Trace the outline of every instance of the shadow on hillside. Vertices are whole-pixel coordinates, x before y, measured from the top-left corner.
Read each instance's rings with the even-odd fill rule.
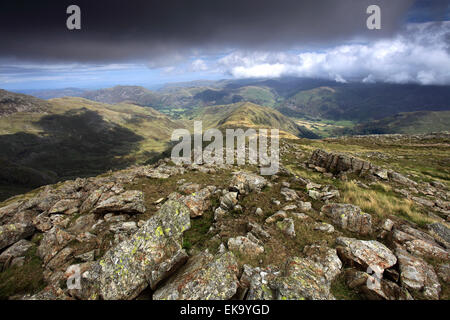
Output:
[[[12,189],[16,187],[25,188],[33,188],[60,180],[99,174],[111,169],[119,169],[127,166],[132,160],[124,160],[123,156],[130,155],[138,146],[138,142],[144,139],[128,129],[106,121],[96,112],[84,108],[70,110],[61,115],[48,115],[43,117],[36,123],[43,131],[38,135],[23,132],[0,136],[0,161],[2,168],[0,175],[0,186]],[[5,197],[2,193],[0,187],[0,200]]]

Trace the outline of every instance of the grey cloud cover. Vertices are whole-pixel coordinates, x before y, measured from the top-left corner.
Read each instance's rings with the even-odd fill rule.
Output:
[[[17,83],[16,87],[25,81],[37,83],[43,80],[64,81],[70,78],[87,85],[102,83],[102,77],[109,77],[111,71],[124,70],[123,84],[131,84],[150,76],[153,83],[165,76],[176,81],[179,76],[194,80],[201,76],[246,78],[251,77],[276,77],[288,75],[325,78],[341,81],[388,82],[402,83],[411,82],[426,84],[450,84],[450,26],[449,17],[450,5],[448,0],[263,0],[121,0],[103,1],[72,0],[44,1],[16,0],[1,2],[0,8],[0,85]],[[80,5],[82,13],[82,31],[70,31],[66,29],[66,7],[71,4]],[[380,5],[382,12],[382,30],[367,30],[366,25],[366,7],[372,4]]]
[[[193,51],[216,52],[229,48],[268,50],[281,50],[293,48],[310,48],[333,44],[355,38],[373,39],[392,35],[400,26],[403,19],[413,0],[324,0],[320,1],[282,0],[180,0],[84,1],[31,1],[17,0],[3,2],[0,6],[0,57],[47,61],[99,62],[135,59],[160,60],[166,56],[191,55]],[[65,25],[66,9],[71,3],[81,6],[82,31],[68,31]],[[378,4],[382,10],[382,31],[369,31],[366,27],[366,8],[372,4]]]

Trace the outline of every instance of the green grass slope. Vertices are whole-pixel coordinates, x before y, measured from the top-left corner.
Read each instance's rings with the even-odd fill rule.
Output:
[[[450,111],[417,111],[419,112],[400,113],[391,117],[384,118],[380,120],[376,120],[358,125],[352,129],[345,131],[344,129],[344,133],[357,134],[378,134],[393,133],[416,134],[436,132],[446,131],[450,131]]]
[[[24,190],[64,179],[97,174],[113,169],[121,168],[131,164],[147,162],[158,157],[167,147],[173,130],[182,127],[182,123],[173,121],[165,115],[151,108],[122,103],[115,105],[104,104],[81,98],[66,97],[43,101],[32,97],[27,101],[27,96],[19,95],[18,105],[9,108],[9,110],[23,110],[22,104],[25,98],[25,105],[35,103],[38,107],[33,109],[27,108],[26,112],[16,111],[0,116],[0,142],[2,171],[0,175],[0,199],[14,194],[15,189]],[[40,103],[46,112],[38,112]],[[9,93],[12,97],[16,94]]]
[[[213,106],[203,108],[191,119],[196,120],[202,120],[204,128],[217,128],[221,129],[230,128],[275,128],[280,130],[282,134],[298,137],[317,138],[317,136],[309,130],[299,125],[273,108],[258,105],[248,102],[234,103],[236,104]]]

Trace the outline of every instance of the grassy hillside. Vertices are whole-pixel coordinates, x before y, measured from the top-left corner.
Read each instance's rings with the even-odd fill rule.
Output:
[[[293,121],[272,108],[261,106],[248,102],[241,102],[230,105],[213,106],[200,109],[196,115],[191,119],[196,120],[202,120],[205,128],[278,128],[283,135],[299,137],[317,138],[315,134],[303,127],[298,125]]]
[[[450,91],[448,86],[430,86],[385,84],[361,84],[351,83],[349,84],[338,84],[331,86],[324,86],[308,90],[299,91],[279,105],[279,110],[286,115],[298,117],[307,117],[337,120],[349,120],[361,122],[389,117],[401,112],[430,111],[449,111]]]
[[[95,101],[111,104],[119,103],[124,102],[130,102],[135,103],[140,105],[151,106],[159,106],[160,102],[160,96],[156,93],[143,87],[137,86],[115,86],[115,87],[91,91],[85,92],[83,95],[84,98]]]
[[[375,134],[394,133],[415,134],[437,132],[450,130],[450,111],[417,111],[419,112],[401,113],[397,114],[397,115],[370,122],[360,124],[349,130],[343,130],[342,133],[353,134]]]
[[[13,194],[15,188],[21,189],[34,187],[63,179],[102,173],[110,169],[122,168],[134,163],[142,163],[158,157],[167,147],[172,131],[183,126],[182,124],[171,120],[165,115],[151,108],[125,104],[109,105],[81,98],[60,98],[44,101],[31,97],[29,101],[46,107],[45,112],[16,112],[0,117],[0,140],[2,171],[0,175],[0,197],[4,198]],[[18,95],[22,100],[26,100],[28,96]],[[15,108],[20,110],[21,103]]]
[[[50,104],[44,101],[28,95],[14,93],[0,89],[0,118],[18,112],[40,113],[45,112],[50,108]]]
[[[278,79],[256,79],[222,80],[214,82],[194,82],[168,86],[156,91],[151,91],[142,87],[130,86],[117,86],[112,88],[93,91],[85,93],[84,97],[93,100],[106,103],[129,102],[143,106],[150,106],[174,118],[181,118],[194,114],[196,109],[206,106],[219,105],[226,105],[242,102],[251,102],[263,106],[274,107],[286,116],[314,120],[351,121],[356,123],[387,118],[403,112],[430,111],[449,111],[450,91],[448,86],[428,86],[409,84],[386,84],[342,83],[327,80],[296,78],[280,78]]]

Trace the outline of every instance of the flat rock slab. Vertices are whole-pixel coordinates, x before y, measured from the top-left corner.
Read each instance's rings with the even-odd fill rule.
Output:
[[[369,267],[377,267],[383,270],[391,267],[397,263],[397,259],[390,249],[380,242],[373,240],[367,241],[355,239],[353,238],[339,237],[335,240],[338,245],[337,250],[339,257],[345,262],[350,265],[362,268],[364,272]]]
[[[142,191],[133,190],[131,191],[126,191],[117,195],[108,196],[104,200],[102,196],[96,205],[93,211],[95,213],[122,212],[125,213],[144,213],[146,210],[144,203],[144,197]]]

